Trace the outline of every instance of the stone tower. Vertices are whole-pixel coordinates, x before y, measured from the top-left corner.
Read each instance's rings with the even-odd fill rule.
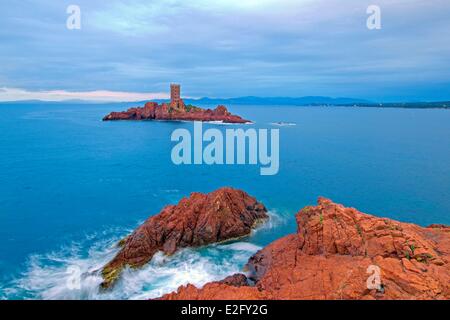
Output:
[[[169,107],[172,110],[183,112],[185,111],[185,106],[183,101],[181,98],[181,89],[179,84],[171,84],[170,87],[171,95],[171,99]]]
[[[179,104],[181,98],[180,93],[181,89],[179,84],[171,84],[170,87],[171,105],[175,105],[174,106]]]

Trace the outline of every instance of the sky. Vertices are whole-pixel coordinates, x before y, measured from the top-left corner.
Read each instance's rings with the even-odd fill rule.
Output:
[[[183,97],[288,96],[292,97],[309,96],[349,97],[381,101],[429,101],[450,100],[450,0],[157,0],[0,0],[0,101],[37,99],[48,100],[82,99],[108,101],[134,101],[167,97],[170,82],[181,83]],[[370,30],[366,26],[368,5],[378,5],[381,10],[381,29]],[[69,5],[78,5],[81,11],[81,29],[68,29],[66,23],[69,16],[67,9]]]

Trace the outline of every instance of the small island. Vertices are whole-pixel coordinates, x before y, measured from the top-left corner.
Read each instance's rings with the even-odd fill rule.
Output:
[[[240,124],[251,123],[251,121],[243,119],[240,116],[231,114],[224,105],[220,105],[214,109],[204,109],[191,105],[186,105],[181,98],[180,90],[180,85],[176,84],[171,84],[171,98],[170,103],[165,103],[159,104],[156,102],[147,102],[144,107],[135,107],[122,112],[112,112],[103,118],[103,121],[128,120],[157,120],[180,121],[200,121],[204,122],[208,121],[215,122],[231,123]]]

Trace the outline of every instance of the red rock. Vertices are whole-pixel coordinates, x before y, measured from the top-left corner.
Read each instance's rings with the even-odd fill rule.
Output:
[[[221,121],[225,123],[247,123],[251,122],[236,115],[230,113],[225,106],[218,106],[215,110],[207,109],[203,109],[196,107],[186,106],[181,99],[177,105],[162,103],[164,104],[159,105],[155,102],[147,102],[144,107],[131,108],[126,111],[120,112],[112,112],[103,118],[103,121],[126,120],[175,120],[198,121]]]
[[[234,275],[226,277],[226,278],[218,282],[219,283],[220,283],[237,287],[246,286],[248,286],[249,285],[247,277],[243,274],[234,274]]]
[[[221,105],[220,105],[215,109],[215,113],[218,115],[223,115],[227,116],[230,115],[230,114],[225,106]]]
[[[102,287],[106,288],[112,285],[126,266],[134,268],[141,267],[150,261],[156,252],[161,251],[168,255],[175,253],[179,248],[196,247],[242,237],[249,235],[252,229],[259,222],[268,217],[264,206],[246,193],[242,191],[229,188],[222,188],[209,194],[192,193],[189,198],[184,198],[176,205],[167,206],[157,215],[151,217],[128,237],[121,242],[122,248],[115,258],[104,267],[102,273],[104,280]]]
[[[289,235],[274,242],[251,257],[247,265],[249,279],[255,282],[255,286],[238,286],[231,282],[216,282],[210,283],[199,289],[191,285],[180,287],[178,291],[161,297],[168,300],[181,299],[450,299],[450,227],[439,225],[429,228],[364,214],[352,208],[346,208],[327,199],[320,198],[317,206],[304,208],[296,216],[298,229],[297,234]],[[367,282],[373,271],[367,272],[370,266],[379,266],[381,284],[377,289],[368,288]]]

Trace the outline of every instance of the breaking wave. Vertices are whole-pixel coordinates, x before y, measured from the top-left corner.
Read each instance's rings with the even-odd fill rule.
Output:
[[[169,257],[159,253],[154,256],[150,263],[138,270],[125,269],[120,278],[112,289],[105,291],[99,290],[102,279],[100,272],[103,266],[113,258],[119,250],[117,242],[132,231],[132,229],[116,228],[106,229],[102,232],[85,236],[82,241],[74,242],[54,252],[30,256],[22,274],[11,281],[0,283],[0,299],[86,300],[128,299],[135,300],[156,298],[176,290],[180,286],[190,283],[199,287],[208,282],[220,280],[232,274],[242,272],[244,266],[252,255],[262,248],[254,243],[255,237],[239,241],[214,244],[206,247],[183,249]],[[274,211],[268,211],[270,219],[256,228],[253,232],[255,236],[261,232],[271,234],[287,223],[287,216]]]
[[[250,243],[242,241],[233,243],[219,244],[197,249],[184,249],[169,257],[160,253],[156,254],[149,264],[138,270],[125,269],[121,277],[112,289],[107,291],[100,291],[99,286],[102,281],[100,270],[118,252],[117,241],[122,237],[116,236],[110,237],[106,240],[98,240],[96,236],[87,237],[83,243],[74,243],[58,251],[43,255],[33,255],[29,259],[25,272],[2,288],[2,295],[0,299],[46,299],[71,300],[90,299],[94,300],[127,299],[138,300],[155,298],[175,290],[181,285],[191,284],[201,286],[208,282],[220,280],[229,275],[240,272],[250,256],[262,248]]]
[[[267,212],[269,219],[263,223],[257,226],[257,228],[252,232],[255,233],[262,231],[274,230],[288,223],[288,218],[292,216],[289,214],[283,214],[279,212],[272,210],[271,210]]]

